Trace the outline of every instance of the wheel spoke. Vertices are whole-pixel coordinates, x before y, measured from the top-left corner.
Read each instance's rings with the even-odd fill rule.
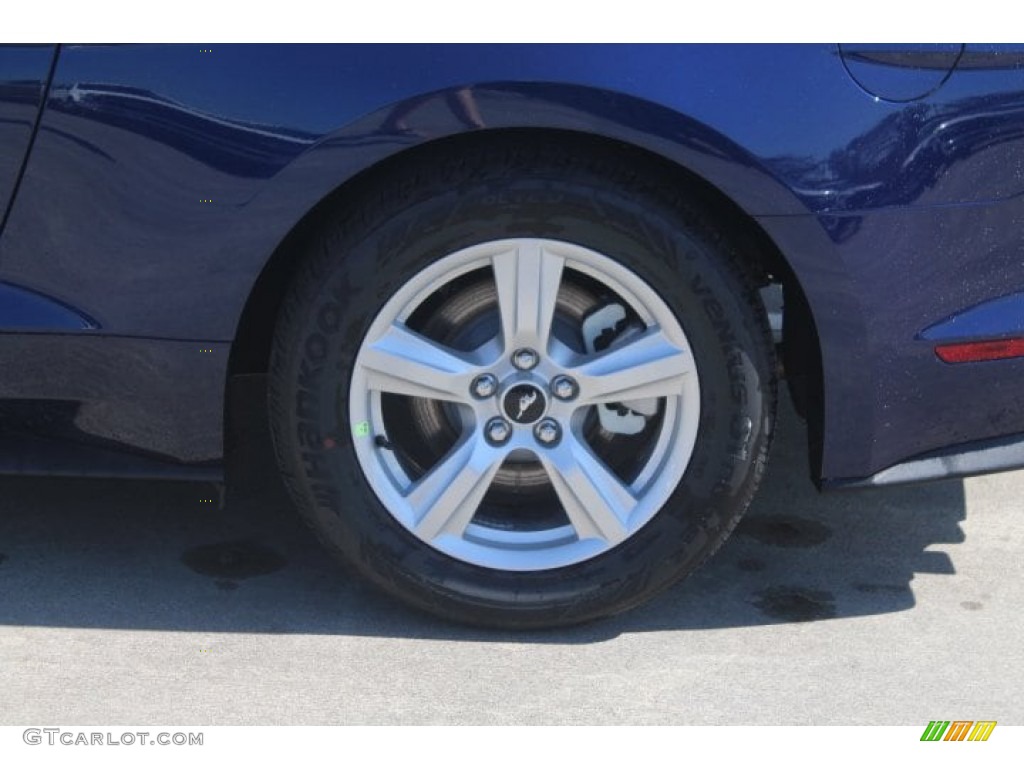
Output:
[[[501,464],[503,453],[487,444],[478,437],[470,436],[455,447],[429,472],[414,484],[406,497],[412,510],[414,531],[422,539],[431,540],[443,534],[450,534],[460,538],[473,517]]]
[[[599,538],[614,546],[627,537],[629,517],[637,502],[629,488],[611,472],[589,448],[574,435],[566,434],[561,444],[551,450],[539,452],[539,457],[549,476],[555,491],[570,521],[580,539]]]
[[[466,402],[470,382],[478,369],[476,365],[453,351],[399,324],[394,324],[371,345],[365,347],[360,363],[368,370],[367,384],[370,389],[388,393],[459,402]]]
[[[684,377],[696,374],[691,353],[670,341],[658,328],[651,328],[640,335],[587,360],[569,371],[579,384],[580,394],[577,402],[581,405],[636,400],[655,397],[665,397],[682,394]]]
[[[542,246],[534,241],[524,241],[519,247],[493,257],[492,262],[497,290],[503,339],[507,353],[518,347],[529,347],[546,352],[565,260],[560,256],[546,252]]]

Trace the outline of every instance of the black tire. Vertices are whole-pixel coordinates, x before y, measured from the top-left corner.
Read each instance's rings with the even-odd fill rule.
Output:
[[[723,543],[750,502],[764,470],[774,421],[776,400],[774,350],[766,316],[750,271],[713,219],[653,163],[615,146],[599,153],[575,150],[572,143],[518,135],[492,138],[416,158],[379,174],[360,194],[358,206],[336,212],[313,243],[283,305],[274,340],[270,376],[270,410],[275,449],[287,485],[301,513],[331,552],[376,586],[418,608],[459,622],[505,628],[533,628],[577,624],[636,606],[692,572]],[[599,250],[629,268],[657,290],[685,329],[700,376],[700,416],[696,444],[682,479],[660,511],[636,533],[604,554],[564,567],[527,572],[486,569],[442,554],[404,529],[378,499],[357,462],[348,413],[349,382],[354,360],[367,329],[388,298],[411,277],[441,257],[477,242],[514,236],[556,238]]]

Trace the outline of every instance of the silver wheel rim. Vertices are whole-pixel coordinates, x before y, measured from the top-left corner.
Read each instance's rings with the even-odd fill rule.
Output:
[[[349,399],[355,451],[365,478],[388,513],[419,540],[453,558],[482,567],[511,571],[535,571],[572,565],[600,555],[629,539],[656,515],[680,482],[692,455],[698,431],[700,394],[696,364],[679,321],[652,287],[622,264],[589,248],[556,240],[519,238],[484,242],[452,253],[418,273],[387,301],[369,328],[354,362]],[[493,277],[498,333],[470,349],[454,349],[416,331],[407,324],[419,309],[465,275],[488,273]],[[580,351],[552,330],[560,295],[570,280],[586,280],[607,290],[631,315],[633,327],[602,351]],[[458,437],[437,461],[416,477],[390,443],[386,410],[396,397],[444,403]],[[502,466],[515,467],[540,464],[566,522],[558,526],[518,526],[514,508],[508,522],[482,522],[478,514]],[[608,467],[586,438],[599,404],[657,403],[657,421],[645,438],[642,466],[625,478]],[[509,434],[492,423],[504,420]],[[536,352],[536,359],[519,354],[523,350]],[[568,376],[576,391],[564,384]]]

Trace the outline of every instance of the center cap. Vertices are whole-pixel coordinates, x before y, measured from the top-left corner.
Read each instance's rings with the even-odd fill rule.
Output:
[[[514,386],[507,390],[502,399],[503,408],[508,418],[518,424],[531,424],[537,421],[544,413],[546,409],[546,402],[544,394],[539,387],[528,383],[523,383]]]

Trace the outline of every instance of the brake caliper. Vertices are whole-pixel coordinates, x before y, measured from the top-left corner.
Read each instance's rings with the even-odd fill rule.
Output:
[[[590,314],[582,323],[582,334],[587,352],[592,354],[603,351],[642,332],[643,328],[638,324],[628,322],[626,310],[621,304],[611,303]],[[658,398],[645,398],[641,399],[612,403],[603,403],[596,406],[601,427],[610,433],[630,435],[638,434],[644,429],[648,418],[656,414],[658,406]]]

